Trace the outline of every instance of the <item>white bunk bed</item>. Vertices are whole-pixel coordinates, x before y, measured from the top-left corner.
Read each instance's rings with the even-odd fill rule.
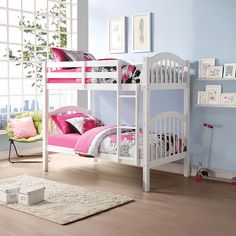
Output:
[[[67,89],[85,90],[89,91],[94,90],[111,90],[116,91],[117,99],[117,151],[116,155],[100,153],[93,159],[96,161],[100,159],[110,160],[115,162],[139,166],[143,168],[143,188],[145,192],[150,191],[150,168],[179,160],[184,159],[184,176],[189,176],[190,172],[189,150],[188,146],[189,134],[189,62],[184,60],[173,54],[169,53],[161,53],[151,57],[145,57],[142,67],[141,80],[139,84],[125,84],[121,83],[121,79],[122,73],[121,66],[128,63],[120,60],[81,61],[79,62],[49,62],[45,65],[47,70],[45,68],[44,109],[44,122],[43,155],[44,171],[48,171],[48,151],[75,154],[72,148],[68,148],[52,145],[48,145],[48,138],[50,127],[48,124],[51,114],[70,113],[81,112],[85,114],[90,114],[91,103],[90,92],[88,92],[88,109],[72,106],[62,107],[50,113],[48,109],[49,105],[48,93],[50,89],[62,90]],[[180,89],[184,91],[184,105],[183,113],[179,113],[174,111],[168,111],[160,113],[153,117],[150,117],[150,90],[176,90]],[[135,125],[130,127],[122,125],[120,115],[121,99],[135,99]],[[121,156],[121,129],[131,129],[135,129],[135,149],[133,158]],[[117,84],[104,84],[86,83],[86,78],[116,78]],[[49,83],[48,78],[64,79],[69,78],[80,78],[79,83]],[[94,69],[88,71],[86,68],[96,68],[105,66],[116,67],[116,72],[98,72]],[[75,72],[51,72],[49,68],[59,68],[74,67],[81,69]],[[143,108],[142,119],[143,123],[140,125],[140,115],[139,106],[141,92],[143,95]],[[143,131],[142,155],[140,155],[139,141],[140,133],[140,126],[142,127]],[[170,139],[173,141],[174,151],[165,151]],[[133,91],[133,95],[122,94],[125,91]],[[158,142],[161,144],[157,147]],[[174,149],[177,145],[177,150]]]

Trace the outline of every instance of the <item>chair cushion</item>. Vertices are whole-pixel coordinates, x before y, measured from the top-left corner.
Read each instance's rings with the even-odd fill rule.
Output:
[[[39,141],[43,139],[42,136],[43,135],[36,135],[36,136],[28,138],[18,138],[12,137],[11,140],[12,140],[23,143],[29,143]]]
[[[10,118],[9,123],[13,131],[15,137],[19,139],[24,138],[28,138],[33,137],[37,135],[37,132],[33,122],[33,120],[31,116],[27,117],[25,117],[17,119],[11,119]]]

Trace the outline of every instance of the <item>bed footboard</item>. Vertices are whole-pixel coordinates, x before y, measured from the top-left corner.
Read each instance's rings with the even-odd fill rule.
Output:
[[[168,163],[182,159],[186,157],[187,146],[186,127],[186,116],[180,113],[176,112],[163,112],[156,116],[150,120],[149,139],[149,153],[150,151],[149,159],[150,167],[152,167]]]

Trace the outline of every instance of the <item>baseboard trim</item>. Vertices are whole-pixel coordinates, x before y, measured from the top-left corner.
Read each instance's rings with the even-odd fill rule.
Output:
[[[35,154],[40,153],[42,152],[42,148],[40,147],[35,147],[31,148],[26,148],[22,149],[18,148],[17,151],[18,149],[19,154],[27,155],[31,155]],[[4,160],[8,159],[8,151],[1,151],[0,154],[0,160]],[[12,151],[11,157],[16,157],[16,155],[14,149]]]
[[[216,169],[211,169],[211,173],[214,179],[216,180],[225,181],[227,182],[234,177],[236,177],[236,171],[232,171]],[[167,164],[152,168],[153,169],[172,173],[181,174],[183,175],[183,164],[173,163],[169,163]],[[18,149],[18,150],[20,154],[29,155],[40,153],[42,152],[42,148],[40,147],[35,147],[31,148],[23,149]],[[8,151],[1,151],[0,154],[0,160],[4,160],[8,159]],[[197,166],[192,166],[191,171],[191,176],[196,176],[196,175],[198,168]],[[12,157],[16,157],[16,155],[13,150],[12,155]]]
[[[212,177],[212,179],[217,180],[224,181],[228,182],[230,180],[234,177],[236,177],[236,171],[232,171],[216,169],[211,169],[210,173]],[[153,168],[153,169],[163,171],[179,174],[183,174],[183,164],[174,163],[170,163],[165,165]],[[197,166],[192,166],[191,171],[191,176],[196,176],[196,175],[198,168]]]

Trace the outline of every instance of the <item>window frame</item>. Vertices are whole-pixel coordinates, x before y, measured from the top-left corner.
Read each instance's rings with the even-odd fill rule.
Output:
[[[54,17],[50,14],[50,10],[49,5],[57,4],[61,4],[61,0],[40,0],[46,2],[47,9],[46,14],[41,14],[37,13],[37,7],[36,2],[39,0],[34,0],[34,11],[24,10],[23,3],[28,0],[18,0],[21,6],[20,9],[11,8],[9,2],[14,0],[5,1],[6,6],[0,6],[0,10],[6,10],[6,24],[0,22],[0,27],[6,27],[6,40],[0,40],[0,46],[4,47],[5,44],[8,53],[12,46],[19,47],[21,51],[21,55],[23,55],[23,51],[26,44],[24,41],[24,32],[27,28],[34,32],[34,44],[30,45],[34,47],[34,61],[30,61],[34,64],[34,68],[42,62],[37,59],[37,48],[41,48],[47,53],[46,60],[49,60],[49,54],[50,44],[49,40],[50,34],[59,34],[59,47],[61,44],[60,39],[61,41],[60,35],[67,35],[67,49],[77,49],[78,28],[77,24],[78,14],[77,12],[78,0],[66,0],[63,4],[70,9],[68,9],[69,15],[63,16],[59,15]],[[24,112],[24,105],[27,97],[31,97],[29,101],[37,105],[41,99],[44,99],[42,92],[35,85],[30,94],[25,93],[25,85],[30,79],[25,77],[25,72],[23,67],[24,63],[29,63],[29,61],[20,60],[14,60],[7,58],[0,59],[0,64],[6,63],[6,68],[7,72],[6,76],[0,77],[0,81],[7,81],[7,94],[0,94],[0,119],[6,121],[11,117],[21,112]],[[19,13],[21,18],[26,14],[31,14],[34,18],[34,28],[30,28],[9,24],[9,16],[11,12]],[[21,33],[21,43],[11,42],[9,32],[13,29],[20,29]],[[59,105],[52,109],[56,108],[63,103],[63,97],[68,95],[68,92],[58,91],[50,91],[50,97],[58,97]],[[13,77],[10,74],[10,67],[11,63],[20,63],[21,76]],[[43,46],[37,45],[36,33],[45,31],[47,39],[47,45]],[[21,88],[19,94],[11,94],[11,87],[10,85],[12,80],[19,80],[21,84]],[[45,29],[36,29],[36,23],[37,21],[36,16],[44,16],[46,20],[46,25]],[[51,18],[59,20],[59,31],[52,30],[49,25]],[[18,111],[13,111],[11,100],[16,99],[19,97],[21,106],[17,107]],[[69,24],[69,32],[62,31],[60,23],[64,20],[69,21],[67,28]],[[77,93],[71,91],[70,104],[77,103]],[[37,76],[35,71],[34,74],[30,80],[36,83]],[[2,128],[0,123],[0,133],[4,132],[3,126]],[[3,99],[7,100],[7,104],[2,103]],[[34,110],[38,110],[39,106],[35,105]],[[61,12],[61,6],[59,6],[59,12]],[[4,111],[5,105],[7,110]],[[76,41],[72,40],[76,37]],[[76,13],[73,13],[74,9]]]

